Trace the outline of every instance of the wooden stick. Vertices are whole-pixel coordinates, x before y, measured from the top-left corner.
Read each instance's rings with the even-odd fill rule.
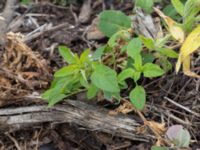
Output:
[[[174,101],[167,97],[164,97],[164,99],[165,99],[176,106],[194,115],[197,117],[200,117],[200,114],[197,113],[182,105]]]
[[[149,134],[145,133],[145,135],[137,134],[137,128],[142,125],[138,123],[133,119],[129,118],[128,116],[122,115],[112,116],[108,115],[108,110],[101,108],[95,107],[80,101],[67,100],[65,105],[57,105],[52,108],[48,108],[44,105],[38,106],[22,107],[18,108],[0,109],[0,131],[4,131],[10,129],[19,129],[19,126],[33,126],[33,124],[43,123],[47,122],[52,123],[73,123],[82,126],[88,130],[97,131],[108,133],[114,135],[112,136],[117,136],[133,140],[142,141],[148,142],[151,139],[155,139],[155,137]]]

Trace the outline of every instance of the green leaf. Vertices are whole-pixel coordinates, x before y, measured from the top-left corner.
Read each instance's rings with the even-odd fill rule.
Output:
[[[156,52],[157,51],[163,55],[164,55],[170,58],[178,58],[178,54],[173,50],[168,48],[156,48]]]
[[[136,54],[138,55],[135,55],[134,64],[134,66],[136,70],[141,72],[142,70],[142,58],[140,54]]]
[[[90,51],[91,50],[87,49],[81,53],[80,58],[80,62],[82,63],[91,61],[90,60],[89,56],[90,52]]]
[[[85,70],[80,70],[80,74],[81,72],[80,77],[80,83],[83,87],[87,88],[89,86],[88,81],[87,79]]]
[[[133,39],[128,43],[127,50],[128,55],[132,58],[133,58],[134,60],[137,55],[138,53],[139,55],[142,49],[142,43],[140,39],[139,38],[135,38]]]
[[[158,63],[159,63],[161,67],[162,65],[163,70],[166,72],[172,69],[172,65],[170,61],[165,57],[162,57],[158,59]]]
[[[104,98],[110,101],[114,100],[112,99],[114,98],[118,100],[119,102],[121,98],[120,96],[120,93],[118,92],[112,93],[114,92],[103,91],[104,95]]]
[[[142,43],[140,39],[139,38],[135,38],[133,39],[128,43],[127,50],[128,55],[134,59],[135,59],[135,55],[140,53],[142,49]]]
[[[131,103],[137,108],[135,109],[142,110],[143,110],[144,107],[146,102],[146,94],[144,88],[141,86],[136,86],[130,93],[129,97],[131,101]]]
[[[59,46],[59,52],[64,59],[68,64],[71,64],[76,63],[76,60],[74,55],[71,51],[70,49],[65,46]]]
[[[142,54],[142,60],[143,64],[150,63],[152,63],[155,59],[153,54],[151,53],[145,53],[147,54]]]
[[[139,71],[135,71],[133,75],[133,78],[136,83],[140,78],[141,74],[141,72]]]
[[[44,91],[46,92],[42,94],[42,98],[45,100],[47,100],[49,104],[47,105],[50,107],[51,107],[60,101],[64,98],[66,97],[66,95],[62,93],[61,94],[61,90],[59,86],[56,87],[51,89],[50,89],[46,91]]]
[[[168,4],[170,5],[166,5],[166,7],[164,7],[163,12],[165,15],[173,19],[174,20],[179,21],[177,22],[181,21],[181,16],[179,15],[178,14],[176,10],[174,8],[172,4]]]
[[[129,43],[127,47],[127,51],[128,55],[129,56],[134,59],[134,65],[137,70],[140,70],[142,66],[142,58],[140,53],[142,49],[142,43],[140,39],[139,38],[136,38],[132,39]]]
[[[153,10],[152,7],[153,9],[154,1],[152,0],[136,0],[135,4],[137,8],[138,7],[141,7],[145,12],[150,14]]]
[[[51,83],[51,84],[50,88],[54,88],[55,86],[63,84],[64,81],[65,83],[66,77],[58,77],[60,78],[54,78],[52,82]],[[71,77],[69,76],[68,76],[67,77]]]
[[[145,77],[149,77],[149,78],[153,77],[157,77],[163,75],[165,73],[164,70],[161,69],[158,65],[150,63],[146,63],[143,67],[143,73]]]
[[[107,100],[112,101],[113,95],[112,97],[112,92],[104,91],[103,90],[104,96],[104,98]]]
[[[173,5],[173,6],[180,15],[183,16],[184,14],[184,6],[180,0],[171,0],[171,2]]]
[[[128,68],[126,69],[121,72],[120,73],[118,76],[118,80],[120,83],[129,78],[132,78],[134,74],[135,71],[131,68]]]
[[[87,94],[87,98],[90,99],[94,98],[97,94],[99,90],[94,84],[91,84],[88,89]]]
[[[106,48],[106,45],[102,46],[96,49],[97,50],[93,53],[92,58],[95,60],[100,60],[102,56],[103,55]]]
[[[93,84],[97,87],[105,91],[112,92],[118,92],[120,91],[117,80],[117,73],[115,71],[108,67],[104,65],[97,65],[94,72],[92,73],[91,78]]]
[[[78,72],[79,70],[77,66],[78,65],[68,65],[70,66],[66,66],[62,68],[55,72],[54,77],[62,77],[74,74]]]
[[[117,32],[121,30],[123,30],[127,29],[131,27],[131,19],[123,13],[121,11],[109,10],[105,10],[107,11],[103,11],[100,15],[99,17],[99,21],[98,28],[108,37],[110,37]]]
[[[155,44],[155,48],[160,48],[164,47],[167,43],[167,41],[168,43],[171,37],[171,35],[167,34],[166,36],[156,39]]]
[[[150,50],[153,50],[155,48],[154,41],[153,39],[145,37],[141,35],[139,37],[142,41],[145,46]]]
[[[153,146],[152,145],[151,150],[169,150],[169,148],[165,147]]]
[[[123,39],[125,40],[130,39],[130,33],[126,30],[121,30],[112,35],[108,41],[108,45],[111,47],[113,47],[117,45],[118,43],[117,44],[117,39],[120,39],[118,38]]]
[[[21,0],[21,3],[25,5],[27,5],[31,3],[31,0]]]
[[[127,83],[124,81],[120,82],[119,83],[120,89],[127,89],[128,87]]]
[[[200,0],[187,0],[185,4],[184,10],[184,14],[183,19],[184,17],[183,23],[183,27],[186,32],[190,32],[195,24],[195,21],[196,17],[200,11]]]

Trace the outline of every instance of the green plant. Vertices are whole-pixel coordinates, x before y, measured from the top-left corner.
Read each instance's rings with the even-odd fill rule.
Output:
[[[64,59],[68,64],[69,65],[65,66],[57,71],[56,71],[54,75],[54,79],[49,90],[48,90],[43,94],[43,98],[49,101],[49,106],[53,106],[53,105],[61,100],[66,97],[79,92],[82,91],[82,87],[89,88],[88,77],[91,75],[95,62],[91,60],[90,56],[90,52],[89,49],[85,50],[81,55],[79,58],[77,54],[73,54],[70,49],[64,46],[60,46],[59,49],[60,54],[61,54]]]
[[[177,58],[177,53],[174,51],[164,46],[169,37],[155,40],[146,38],[140,35],[137,37],[133,37],[131,33],[131,23],[130,18],[121,12],[112,10],[109,11],[105,11],[100,14],[99,27],[102,32],[110,38],[107,44],[96,50],[94,54],[90,56],[89,50],[84,51],[79,58],[77,55],[72,53],[68,48],[61,46],[58,48],[60,53],[68,64],[68,65],[55,72],[54,76],[54,80],[49,90],[46,91],[43,95],[44,99],[48,100],[50,106],[51,106],[63,99],[63,98],[79,92],[83,90],[87,91],[87,95],[89,99],[94,98],[99,91],[103,92],[105,99],[110,100],[116,99],[118,102],[121,99],[120,94],[121,90],[128,88],[126,81],[128,79],[133,79],[133,88],[130,92],[129,97],[132,103],[138,110],[142,110],[144,108],[146,100],[146,93],[144,88],[138,82],[142,77],[149,78],[162,76],[169,68],[163,67],[164,71],[158,64],[154,63],[155,60],[166,60],[159,64],[164,67],[163,62],[168,61],[167,58]],[[144,45],[148,51],[143,51]],[[125,19],[127,23],[123,23]]]
[[[146,99],[146,93],[144,88],[138,83],[142,77],[147,78],[152,78],[161,76],[172,68],[172,66],[168,59],[171,58],[177,58],[178,54],[167,46],[168,41],[172,39],[168,33],[164,38],[155,39],[147,38],[141,35],[132,36],[131,19],[120,11],[108,10],[100,13],[98,27],[105,35],[109,37],[108,43],[97,49],[93,55],[90,54],[89,50],[85,50],[79,58],[77,54],[73,54],[68,48],[61,46],[59,49],[60,53],[69,65],[64,67],[63,67],[54,74],[54,80],[49,90],[48,90],[43,94],[43,98],[48,100],[50,106],[51,106],[63,99],[63,98],[84,90],[87,91],[88,98],[93,98],[98,92],[102,91],[106,100],[113,100],[113,98],[119,101],[121,99],[120,94],[121,90],[128,88],[126,81],[128,79],[133,79],[133,85],[129,95],[130,100],[135,107],[139,110],[143,110]],[[179,0],[173,0],[172,3],[180,15],[186,14],[193,19],[199,9],[195,7],[195,11],[189,12],[184,8],[187,8],[195,2],[191,0],[188,0],[184,7]],[[179,26],[173,28],[169,27],[169,31],[176,31],[176,33]],[[182,25],[191,28],[191,25],[185,25],[187,21]]]
[[[138,85],[137,81],[140,79],[142,74],[143,74],[143,76],[148,78],[157,77],[162,75],[166,72],[159,67],[159,65],[152,63],[146,63],[143,65],[141,52],[142,50],[142,43],[140,39],[138,38],[133,38],[128,44],[127,49],[127,53],[130,58],[134,60],[134,61],[131,66],[125,69],[120,73],[119,72],[118,79],[121,84],[123,84],[125,80],[125,79],[130,78],[134,81],[136,86],[131,91],[129,97],[132,103],[138,110],[142,110],[144,107],[146,99],[146,93],[143,87]]]
[[[107,44],[100,49],[95,52],[101,55],[110,53],[114,57],[116,56],[115,51],[121,54],[126,53],[128,57],[124,60],[124,64],[119,66],[121,70],[118,74],[118,81],[120,85],[121,89],[127,88],[125,80],[128,79],[133,79],[135,86],[131,91],[129,97],[132,103],[138,110],[142,110],[144,107],[146,99],[146,92],[142,86],[138,85],[138,81],[142,76],[148,78],[158,77],[163,75],[167,71],[171,69],[171,64],[168,60],[168,58],[177,58],[178,54],[173,50],[165,46],[170,36],[167,35],[166,37],[154,40],[154,39],[147,38],[139,34],[137,38],[131,36],[131,29],[127,27],[128,28],[122,28],[124,29],[119,31],[111,28],[109,29],[111,34],[108,35],[109,39]],[[99,23],[101,26],[100,30],[106,35],[107,29],[107,25],[106,20],[110,24],[115,24],[115,26],[120,26],[124,19],[120,18],[118,21],[119,25],[111,19],[111,20],[100,19],[102,14],[105,18],[113,18],[114,12],[110,13],[107,11],[101,13]],[[160,65],[164,68],[162,70],[158,64],[154,64],[154,60],[160,61]],[[142,50],[144,45],[148,51]],[[112,60],[117,60],[120,58],[115,58]],[[113,65],[115,70],[117,65]],[[99,55],[98,58],[102,58]],[[129,16],[124,16],[127,17]]]
[[[182,18],[182,22],[181,26],[185,32],[191,32],[191,31],[196,24],[198,20],[197,21],[197,16],[200,10],[200,0],[187,0],[184,5],[181,1],[182,0],[171,0],[172,4],[175,9],[179,14]]]
[[[184,74],[192,77],[196,77],[199,78],[200,76],[190,71],[190,54],[197,50],[199,48],[200,44],[200,37],[199,35],[200,31],[199,20],[200,4],[200,0],[186,0],[185,5],[179,0],[172,0],[172,3],[177,12],[182,16],[182,23],[178,23],[173,20],[169,17],[164,15],[161,11],[155,8],[155,10],[163,19],[167,25],[167,28],[174,39],[178,41],[182,45],[180,49],[180,52],[178,60],[176,66],[176,71],[177,73],[180,69],[182,63],[183,65],[183,70]]]
[[[59,49],[60,54],[61,54],[64,59],[68,64],[68,65],[63,67],[57,71],[56,71],[54,75],[54,79],[51,85],[49,90],[48,90],[42,95],[43,99],[47,100],[49,104],[49,106],[52,106],[60,101],[64,98],[73,95],[82,91],[87,91],[87,95],[89,99],[94,97],[100,90],[104,92],[105,97],[107,97],[107,99],[111,99],[113,97],[118,98],[116,99],[120,100],[120,93],[119,95],[120,90],[118,84],[117,78],[117,74],[115,71],[108,67],[102,64],[98,61],[96,61],[91,57],[89,49],[85,50],[80,56],[79,58],[77,54],[72,53],[70,49],[64,46],[60,46]]]

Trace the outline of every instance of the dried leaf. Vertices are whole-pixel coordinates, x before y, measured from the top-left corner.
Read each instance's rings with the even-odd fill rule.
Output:
[[[194,29],[188,36],[184,42],[180,50],[180,52],[177,64],[176,65],[176,71],[177,73],[180,69],[182,62],[183,64],[183,70],[184,74],[188,75],[189,76],[196,77],[200,77],[200,76],[199,76],[194,73],[190,71],[190,57],[189,55],[193,53],[195,51],[200,47],[200,25]]]
[[[119,113],[119,112],[125,114],[129,113],[135,110],[135,109],[132,104],[128,101],[126,101],[116,109],[114,110]]]
[[[177,24],[179,23],[177,23],[172,19],[164,14],[163,12],[156,8],[153,9],[158,13],[158,16],[159,14],[161,18],[162,17],[166,23],[169,29],[170,34],[177,40],[181,43],[184,41],[184,37],[185,37],[183,29]]]
[[[166,123],[160,123],[153,121],[147,121],[148,126],[152,129],[153,129],[156,134],[162,136],[160,135],[164,135],[162,134],[166,131],[165,124]]]

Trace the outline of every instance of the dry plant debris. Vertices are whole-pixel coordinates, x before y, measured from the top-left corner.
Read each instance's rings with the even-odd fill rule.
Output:
[[[23,35],[18,33],[17,34],[10,32],[7,35],[7,39],[8,41],[6,46],[1,60],[1,64],[0,75],[2,83],[1,86],[1,99],[5,99],[9,100],[12,96],[17,97],[23,96],[29,93],[30,92],[29,90],[45,88],[47,85],[50,78],[49,70],[45,60],[39,53],[31,51],[33,50],[23,42]]]
[[[14,106],[21,105],[16,100],[25,96],[34,92],[39,93],[47,87],[51,79],[51,73],[59,68],[64,64],[57,53],[57,46],[61,44],[68,45],[72,48],[73,52],[81,53],[80,48],[85,49],[87,45],[92,48],[97,47],[106,41],[106,37],[98,28],[98,20],[96,16],[102,11],[102,4],[107,3],[111,3],[115,9],[125,10],[125,14],[132,14],[133,4],[129,2],[120,3],[112,0],[106,1],[100,0],[93,3],[89,0],[85,0],[82,6],[82,12],[79,3],[74,2],[68,7],[55,5],[54,3],[43,1],[41,7],[39,2],[33,4],[34,11],[26,6],[17,8],[17,15],[27,21],[26,25],[22,21],[14,30],[20,33],[9,32],[0,37],[7,37],[7,43],[0,53],[0,106]],[[181,74],[178,76],[169,71],[165,76],[154,79],[146,79],[140,78],[139,83],[147,90],[148,99],[147,103],[142,112],[137,112],[129,101],[123,101],[113,106],[114,96],[108,103],[105,99],[103,93],[99,93],[99,99],[98,103],[105,105],[107,107],[115,107],[108,113],[112,115],[120,115],[121,112],[127,116],[134,116],[138,113],[140,117],[135,119],[140,121],[138,131],[133,131],[144,136],[153,133],[151,144],[153,143],[159,146],[167,145],[173,147],[174,145],[166,140],[165,133],[167,129],[175,124],[181,124],[189,130],[192,139],[190,142],[192,148],[199,148],[200,131],[199,124],[200,119],[199,90],[200,79],[189,78]],[[144,10],[136,9],[136,14],[133,18],[134,32],[131,30],[130,35],[139,34],[149,38],[163,38],[166,34],[170,33],[177,41],[170,40],[166,47],[177,51],[180,48],[179,60],[177,64],[177,72],[183,63],[183,73],[195,77],[200,77],[190,72],[190,65],[197,67],[191,70],[199,73],[199,55],[194,53],[193,60],[195,61],[190,64],[190,55],[195,51],[199,49],[199,26],[192,34],[185,33],[180,29],[178,23],[159,10],[166,6],[164,1],[163,5],[157,4],[159,9],[155,9],[159,16],[149,14]],[[92,135],[100,131],[88,131],[80,138],[82,127],[76,127],[71,131],[63,125],[65,130],[37,130],[33,135],[23,136],[19,136],[14,133],[8,133],[6,136],[8,143],[4,143],[4,137],[0,139],[1,149],[21,149],[25,148],[38,149],[42,143],[48,146],[53,141],[58,144],[60,149],[65,149],[62,143],[72,146],[68,142],[62,141],[64,136],[64,138],[80,148],[91,149],[102,147],[113,149],[137,149],[136,147],[143,149],[149,149],[148,144],[129,141],[127,142],[122,138],[119,139],[113,135],[107,142],[107,135],[99,138],[98,142],[91,142],[96,138]],[[114,47],[114,53],[107,53],[102,56],[104,64],[118,71],[123,67],[123,63],[127,58],[127,54],[120,54],[120,49],[127,44],[125,40],[117,39],[116,42],[118,46]],[[168,26],[167,31],[161,25],[160,16]],[[41,141],[43,134],[50,132],[52,135],[46,135],[47,142]],[[39,30],[45,25],[49,27],[35,34],[28,34]],[[130,88],[121,93],[126,97],[133,84],[129,84]],[[53,123],[51,128],[60,127],[59,123]],[[109,61],[115,55],[116,62]],[[3,22],[6,18],[3,15],[0,19]],[[30,129],[22,132],[26,133],[34,130]],[[146,53],[149,49],[143,46]],[[13,117],[21,117],[15,113]],[[158,65],[162,60],[155,61]],[[23,34],[31,36],[24,38]],[[50,113],[48,113],[50,118],[54,116]],[[11,109],[15,112],[18,107]],[[31,140],[22,140],[21,137]],[[179,0],[171,0],[176,3]],[[81,128],[77,134],[77,128]],[[39,106],[34,108],[38,111]],[[24,112],[31,115],[31,112]],[[148,5],[152,0],[148,0]],[[175,61],[171,61],[173,66]],[[70,38],[65,39],[66,35]],[[196,43],[192,45],[187,43]],[[105,126],[110,122],[108,120]],[[70,10],[70,14],[66,11]],[[7,1],[12,3],[12,0]],[[58,137],[59,141],[55,138]]]

